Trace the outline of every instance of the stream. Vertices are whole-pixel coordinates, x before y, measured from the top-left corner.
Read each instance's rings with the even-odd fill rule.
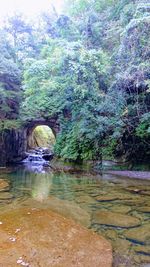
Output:
[[[7,210],[15,209],[15,207],[22,207],[47,208],[60,214],[67,218],[70,218],[88,228],[93,230],[103,236],[112,243],[113,251],[113,267],[149,267],[150,265],[150,188],[150,180],[131,179],[109,173],[104,173],[101,175],[94,175],[82,172],[69,173],[53,171],[45,166],[28,162],[28,164],[10,168],[8,171],[0,171],[0,178],[4,179],[9,182],[10,186],[8,192],[0,192],[0,214]]]

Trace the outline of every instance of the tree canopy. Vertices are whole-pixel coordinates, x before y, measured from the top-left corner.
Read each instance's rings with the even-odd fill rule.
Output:
[[[123,157],[127,160],[132,159],[137,160],[150,158],[150,65],[149,61],[150,55],[149,41],[150,19],[150,4],[145,5],[135,0],[97,0],[66,0],[63,14],[58,15],[54,9],[41,14],[34,23],[25,20],[20,13],[6,19],[4,26],[0,33],[0,117],[1,121],[0,130],[15,127],[26,122],[39,118],[47,119],[54,115],[58,116],[61,130],[56,139],[55,152],[58,157],[76,161],[81,161],[86,159],[93,160],[104,158]]]

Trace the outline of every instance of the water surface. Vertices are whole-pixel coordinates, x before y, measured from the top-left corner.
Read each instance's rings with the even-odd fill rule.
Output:
[[[13,208],[25,206],[35,208],[41,207],[50,209],[66,217],[71,218],[77,222],[99,233],[108,239],[112,243],[114,260],[113,266],[118,267],[126,266],[132,267],[137,266],[141,267],[146,266],[150,266],[150,225],[149,221],[150,217],[150,181],[145,180],[127,179],[110,174],[96,175],[92,175],[81,173],[70,174],[62,172],[54,173],[47,169],[40,168],[35,166],[34,168],[19,167],[7,174],[1,173],[0,177],[8,180],[11,185],[9,192],[0,192],[0,213]]]

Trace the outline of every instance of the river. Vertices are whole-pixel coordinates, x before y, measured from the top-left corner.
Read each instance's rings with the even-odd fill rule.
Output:
[[[121,175],[115,175],[115,173],[91,174],[82,172],[68,173],[61,171],[53,171],[48,168],[33,166],[31,168],[24,166],[17,166],[19,167],[10,168],[9,171],[1,171],[0,177],[9,182],[11,186],[8,192],[0,192],[0,214],[7,210],[11,210],[17,207],[47,208],[64,216],[72,219],[76,222],[88,228],[93,230],[103,236],[112,243],[113,250],[113,267],[135,267],[133,266],[145,267],[150,266],[150,189],[150,180],[126,178]]]

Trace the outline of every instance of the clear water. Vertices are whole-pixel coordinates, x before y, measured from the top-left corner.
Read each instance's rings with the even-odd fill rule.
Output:
[[[62,172],[54,173],[39,166],[28,165],[27,167],[19,167],[9,173],[1,173],[0,178],[7,179],[11,185],[9,192],[7,193],[8,197],[3,197],[4,192],[0,192],[0,213],[8,209],[23,206],[48,208],[67,217],[71,218],[87,227],[92,229],[107,238],[112,243],[113,251],[113,266],[118,267],[150,266],[150,181],[130,179],[126,179],[122,177],[117,177],[106,174],[94,176],[89,174],[79,173],[71,174]]]

